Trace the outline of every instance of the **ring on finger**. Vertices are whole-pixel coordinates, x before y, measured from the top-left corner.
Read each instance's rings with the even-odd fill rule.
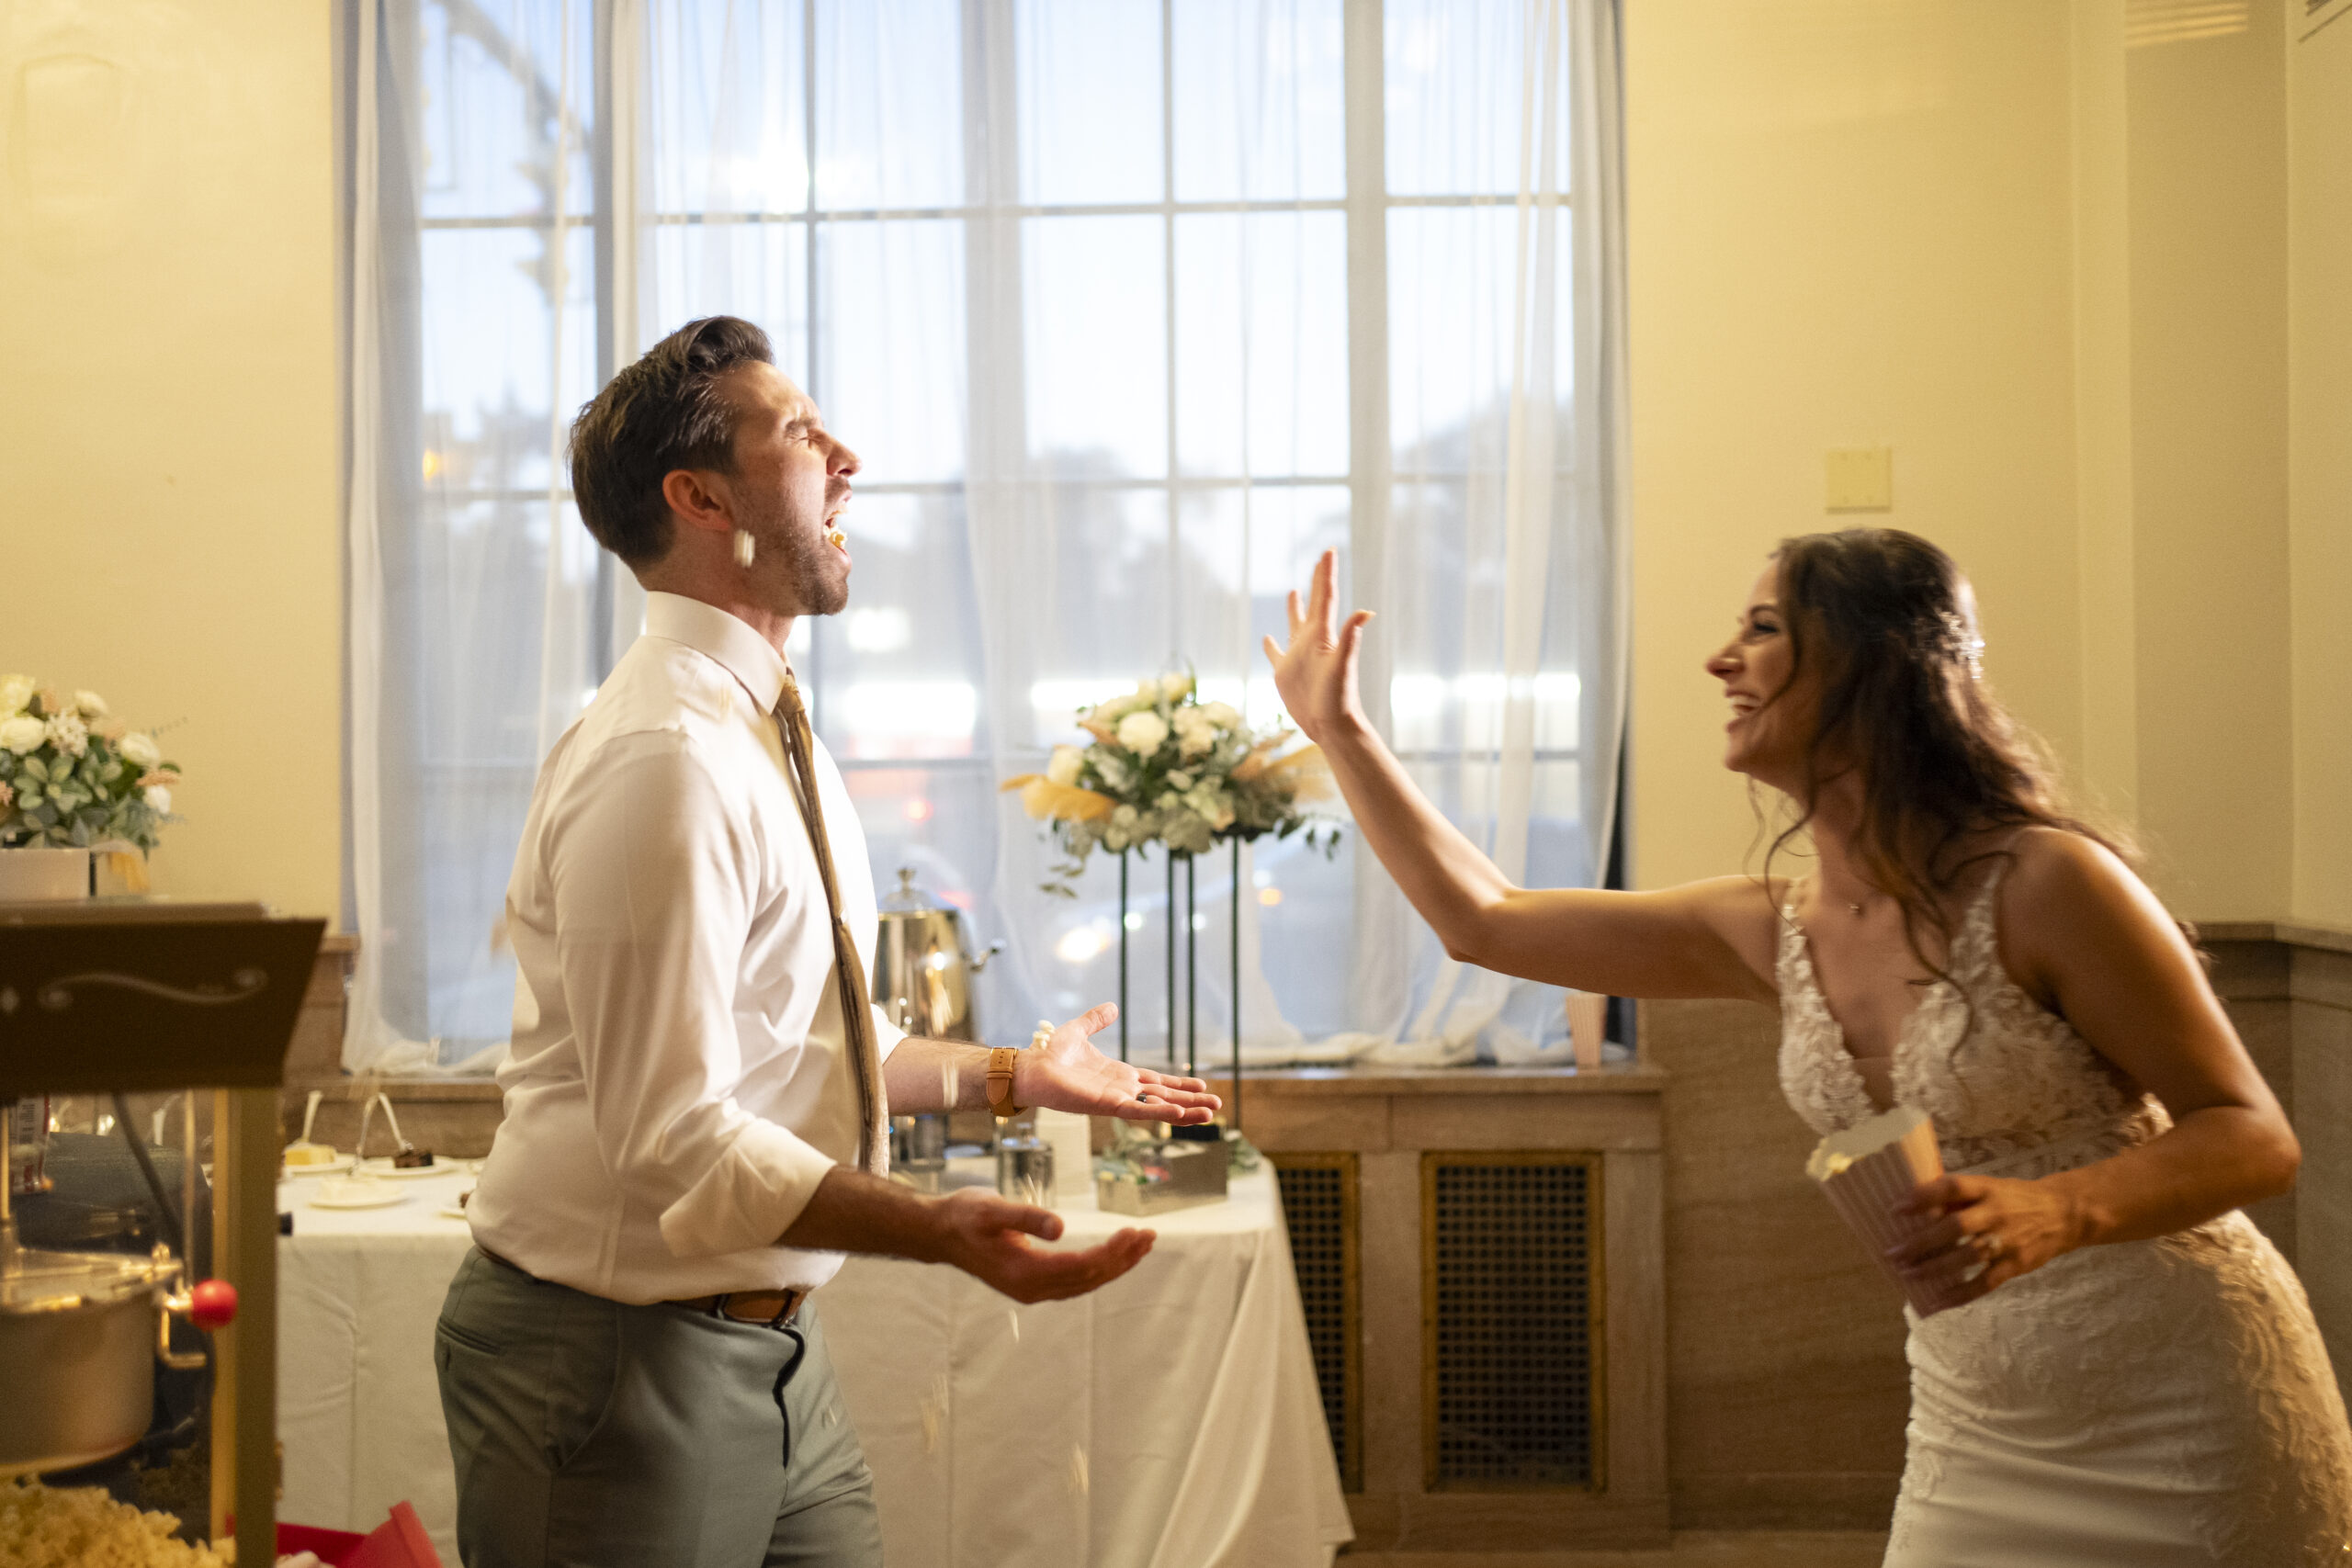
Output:
[[[1971,1236],[1970,1240],[1973,1247],[1987,1260],[1996,1259],[2007,1251],[2006,1238],[1996,1230],[1989,1230]]]

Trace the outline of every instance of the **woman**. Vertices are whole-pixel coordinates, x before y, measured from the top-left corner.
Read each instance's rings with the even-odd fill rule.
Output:
[[[1914,1414],[1886,1563],[1909,1568],[2004,1564],[2342,1564],[2352,1538],[2352,1445],[2342,1401],[2300,1284],[2240,1208],[2290,1189],[2301,1154],[2289,1124],[2223,1013],[2187,939],[2108,840],[2060,812],[2048,776],[1982,683],[1973,594],[1948,556],[1908,533],[1869,528],[1786,540],[1755,586],[1731,640],[1705,662],[1730,704],[1725,764],[1792,799],[1818,858],[1803,878],[1725,876],[1647,893],[1517,888],[1421,795],[1365,722],[1356,694],[1356,659],[1369,612],[1336,616],[1334,555],[1319,561],[1305,614],[1292,594],[1288,648],[1265,640],[1290,715],[1324,750],[1365,839],[1454,957],[1521,976],[1620,996],[1743,998],[1781,1007],[1781,1078],[1791,1105],[1820,1134],[1851,1125],[1900,1101],[1933,1115],[1949,1174],[1913,1200],[1935,1223],[1894,1259],[1905,1269],[1948,1269],[1966,1248],[1984,1295],[1909,1326]]]

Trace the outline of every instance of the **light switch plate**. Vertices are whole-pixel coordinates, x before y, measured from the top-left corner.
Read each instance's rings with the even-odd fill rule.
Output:
[[[1892,510],[1892,450],[1887,447],[1832,449],[1826,453],[1826,508],[1831,512],[1886,512]]]

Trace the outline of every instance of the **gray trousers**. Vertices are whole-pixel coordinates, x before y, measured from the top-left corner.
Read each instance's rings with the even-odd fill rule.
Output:
[[[529,1277],[473,1249],[459,1267],[436,1327],[435,1359],[456,1475],[459,1551],[465,1568],[746,1568],[763,1564],[879,1568],[883,1552],[871,1479],[809,1305],[787,1329],[748,1325],[670,1305],[625,1305]]]

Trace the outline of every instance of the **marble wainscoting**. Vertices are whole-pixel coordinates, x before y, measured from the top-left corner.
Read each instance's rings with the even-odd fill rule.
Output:
[[[1638,1023],[1643,1058],[1664,1072],[1669,1476],[1675,1528],[1703,1530],[1883,1530],[1900,1480],[1908,1399],[1900,1299],[1803,1173],[1815,1137],[1787,1106],[1777,1078],[1780,1020],[1775,1009],[1737,1001],[1643,1002]]]

